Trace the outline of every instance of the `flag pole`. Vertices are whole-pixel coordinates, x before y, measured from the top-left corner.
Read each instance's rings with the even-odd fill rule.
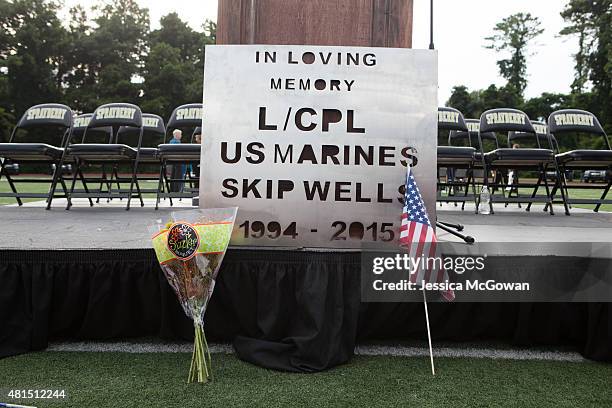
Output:
[[[431,336],[429,320],[428,313],[428,309],[427,305],[426,294],[424,288],[422,290],[424,302],[425,316],[427,329],[429,348],[432,375],[435,376],[435,369],[433,355]]]

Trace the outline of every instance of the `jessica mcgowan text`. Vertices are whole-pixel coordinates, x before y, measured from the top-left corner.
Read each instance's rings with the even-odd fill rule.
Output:
[[[412,282],[406,279],[395,282],[385,282],[382,280],[374,280],[372,284],[375,291],[413,291],[425,289],[425,290],[446,291],[450,290],[457,291],[516,291],[521,292],[530,290],[530,284],[527,282],[498,282],[494,280],[488,280],[484,281],[476,280],[467,280],[463,282],[428,282],[424,280],[420,282]]]

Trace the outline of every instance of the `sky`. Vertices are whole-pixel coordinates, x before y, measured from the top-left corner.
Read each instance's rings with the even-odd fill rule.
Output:
[[[505,17],[518,12],[528,12],[539,18],[545,31],[531,48],[536,54],[528,58],[528,86],[525,93],[527,97],[539,96],[543,91],[568,93],[573,77],[573,55],[577,50],[577,39],[559,38],[558,34],[563,26],[563,21],[559,14],[568,0],[434,0],[434,43],[439,53],[439,100],[441,104],[446,102],[454,85],[465,85],[471,90],[484,88],[493,83],[501,86],[506,82],[499,77],[496,61],[500,56],[492,50],[484,49],[484,38],[492,34],[494,25]],[[174,11],[194,28],[199,30],[205,19],[217,20],[217,0],[139,0],[140,4],[149,8],[152,28],[159,27],[159,17]],[[429,44],[429,0],[414,0],[413,48],[427,48]],[[87,7],[96,3],[92,1],[65,0],[66,7],[79,3]]]

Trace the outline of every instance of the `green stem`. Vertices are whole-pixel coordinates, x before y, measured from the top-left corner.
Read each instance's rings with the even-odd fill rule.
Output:
[[[202,328],[202,334],[206,352],[208,357],[208,364],[210,368],[210,375],[211,381],[213,377],[212,370],[212,363],[210,351],[207,342],[204,330]]]
[[[201,370],[202,360],[201,339],[200,334],[199,325],[196,329],[196,336],[197,354],[196,358],[197,376],[198,382],[203,382],[202,369]]]
[[[195,368],[194,363],[195,365],[196,355],[196,343],[194,339],[194,345],[192,353],[192,357],[190,367],[188,379],[188,383],[192,383],[194,379]]]
[[[212,362],[211,357],[203,327],[196,323],[194,325],[195,329],[194,344],[190,369],[188,380],[189,383],[197,382],[201,383],[205,383],[212,379]]]

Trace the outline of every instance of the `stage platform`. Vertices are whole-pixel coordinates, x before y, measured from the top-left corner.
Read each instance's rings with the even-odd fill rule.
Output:
[[[175,205],[171,208],[165,200],[159,210],[155,210],[153,200],[147,200],[144,208],[133,202],[134,207],[128,211],[124,210],[125,203],[118,200],[90,207],[84,199],[77,199],[73,208],[69,211],[65,210],[59,199],[49,211],[44,209],[44,202],[32,202],[21,207],[5,206],[0,207],[0,217],[4,230],[0,237],[0,249],[54,250],[151,249],[150,236],[147,226],[158,222],[166,222],[171,212],[195,208],[191,206],[191,200],[175,201]],[[524,247],[513,245],[511,251],[505,251],[504,245],[499,245],[497,254],[512,255],[555,255],[555,246],[545,246],[546,243],[572,242],[581,243],[612,243],[612,213],[602,212],[597,213],[584,209],[573,209],[571,217],[564,215],[561,207],[557,207],[557,215],[552,216],[542,210],[542,206],[534,206],[530,213],[513,205],[506,208],[497,205],[495,215],[484,215],[474,214],[473,205],[466,205],[464,212],[451,204],[443,204],[438,210],[438,220],[464,224],[464,233],[474,237],[478,243],[530,243]],[[462,242],[457,238],[439,229],[439,239],[443,241]],[[312,248],[301,248],[305,250],[317,250]],[[533,243],[542,243],[535,247]]]

